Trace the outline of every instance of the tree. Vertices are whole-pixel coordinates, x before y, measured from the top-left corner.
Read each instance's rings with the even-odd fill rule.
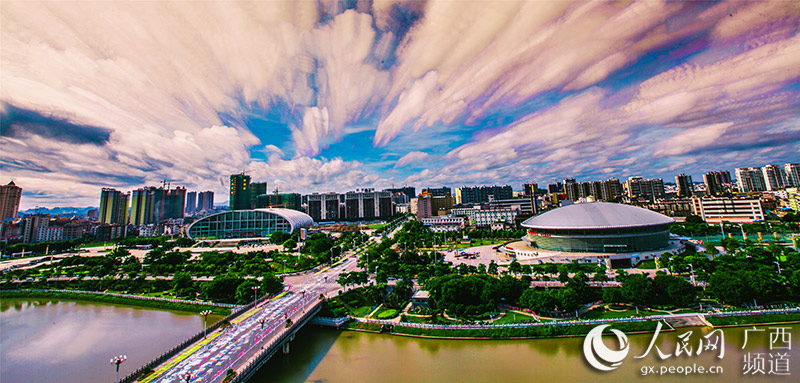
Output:
[[[285,251],[294,251],[297,246],[297,242],[293,239],[291,238],[283,242],[283,247]]]
[[[624,302],[624,297],[620,288],[605,288],[603,292],[602,300],[606,303],[620,303]]]
[[[261,283],[261,287],[263,295],[273,295],[279,292],[283,289],[283,279],[273,274],[265,274],[262,278]]]
[[[705,223],[705,222],[700,216],[694,215],[690,215],[686,217],[685,221],[686,223],[697,224]]]
[[[642,306],[646,304],[651,294],[651,282],[644,274],[634,274],[627,277],[622,283],[622,294],[626,300],[636,305]]]
[[[178,272],[173,275],[172,281],[173,289],[178,296],[183,296],[190,292],[193,293],[194,291],[194,282],[192,277],[190,273],[186,272]]]
[[[498,265],[494,262],[496,261],[492,260],[489,265],[487,269],[488,274],[497,275],[498,273]]]
[[[290,235],[280,230],[273,232],[269,237],[270,243],[275,244],[282,244],[291,237],[290,236]]]
[[[259,282],[255,279],[249,278],[245,279],[236,287],[235,296],[236,301],[240,304],[246,304],[253,301],[258,294],[264,293],[260,291],[254,291],[254,287],[260,287]]]
[[[513,274],[520,274],[522,271],[522,266],[517,260],[513,260],[509,266],[508,271]]]
[[[242,282],[244,280],[236,274],[223,274],[215,277],[212,281],[206,282],[203,286],[203,292],[209,300],[228,303],[233,303],[237,300],[235,295],[238,287]]]

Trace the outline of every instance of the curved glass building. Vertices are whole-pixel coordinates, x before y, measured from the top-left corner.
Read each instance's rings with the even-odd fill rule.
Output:
[[[187,230],[188,237],[194,239],[263,238],[279,230],[288,233],[293,233],[301,228],[306,228],[313,225],[313,221],[310,216],[302,212],[290,209],[273,208],[228,211],[207,216],[192,223]]]
[[[528,231],[526,240],[530,242],[532,247],[570,252],[618,253],[655,250],[667,247],[669,242],[669,226],[675,220],[661,214],[645,209],[629,205],[612,203],[594,202],[564,206],[526,220],[522,224]]]

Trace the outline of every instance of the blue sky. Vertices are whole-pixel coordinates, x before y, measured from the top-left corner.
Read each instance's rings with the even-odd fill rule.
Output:
[[[474,184],[548,183],[568,177],[586,180],[639,175],[672,181],[680,171],[699,177],[708,170],[800,161],[800,3],[788,1],[756,2],[692,2],[654,1],[623,3],[548,1],[483,2],[309,1],[166,3],[69,2],[37,3],[10,1],[0,3],[0,175],[24,187],[22,206],[95,206],[101,186],[129,190],[165,180],[196,190],[214,190],[224,202],[228,176],[242,170],[280,190],[307,193],[409,185],[417,187]]]

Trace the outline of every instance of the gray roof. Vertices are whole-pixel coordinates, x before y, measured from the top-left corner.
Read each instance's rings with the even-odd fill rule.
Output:
[[[305,213],[293,209],[279,208],[262,208],[253,210],[266,212],[275,214],[287,220],[292,225],[292,232],[302,227],[311,227],[314,223],[312,217]]]
[[[564,206],[530,218],[523,222],[522,226],[529,228],[574,230],[579,229],[595,229],[626,228],[669,224],[675,222],[673,219],[653,211],[629,205],[613,203],[594,202],[592,203],[582,203]]]

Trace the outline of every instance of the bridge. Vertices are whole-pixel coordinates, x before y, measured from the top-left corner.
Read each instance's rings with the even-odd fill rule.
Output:
[[[245,382],[262,365],[278,352],[288,353],[296,332],[311,320],[322,307],[324,295],[341,288],[336,282],[340,273],[353,270],[357,263],[349,257],[335,264],[312,274],[286,278],[291,287],[274,297],[264,298],[245,311],[229,321],[230,325],[215,324],[207,335],[200,333],[164,356],[155,359],[150,365],[154,371],[140,382],[223,382],[231,369],[237,373],[228,382]],[[135,382],[141,373],[141,367],[121,382]]]

